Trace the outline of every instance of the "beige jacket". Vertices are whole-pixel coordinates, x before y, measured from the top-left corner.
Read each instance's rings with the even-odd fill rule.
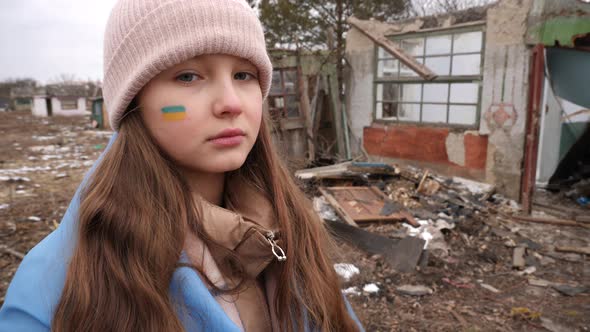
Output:
[[[219,244],[235,253],[244,266],[247,274],[253,281],[247,283],[237,295],[223,294],[216,295],[216,299],[227,315],[244,331],[280,331],[278,321],[274,311],[269,310],[269,305],[275,297],[279,265],[283,255],[275,214],[271,202],[264,194],[242,181],[235,181],[226,185],[225,202],[238,202],[226,209],[209,203],[202,199],[200,209],[205,232]],[[185,250],[191,262],[203,272],[202,279],[206,278],[219,288],[225,288],[235,285],[235,281],[227,280],[222,275],[219,267],[230,265],[228,255],[218,250],[210,251],[198,237],[191,233],[185,239]]]

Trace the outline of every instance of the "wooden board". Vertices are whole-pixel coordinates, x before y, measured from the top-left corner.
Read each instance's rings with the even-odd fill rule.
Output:
[[[406,221],[415,226],[419,225],[410,214],[400,208],[400,209],[384,213],[384,207],[391,200],[376,187],[330,187],[328,188],[322,188],[322,192],[327,192],[337,203],[335,208],[343,210],[346,215],[356,222],[383,221]]]

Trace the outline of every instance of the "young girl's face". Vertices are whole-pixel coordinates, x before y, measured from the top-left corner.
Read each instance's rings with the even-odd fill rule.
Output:
[[[137,96],[144,122],[160,147],[183,169],[203,173],[219,173],[234,170],[242,166],[256,140],[260,127],[262,112],[262,95],[257,76],[257,68],[246,60],[229,55],[203,55],[184,62],[161,73],[149,82]]]

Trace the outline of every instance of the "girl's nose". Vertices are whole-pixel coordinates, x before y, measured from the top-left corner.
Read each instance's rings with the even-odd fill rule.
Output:
[[[242,108],[241,101],[235,86],[233,80],[225,80],[216,85],[214,95],[215,93],[215,100],[213,106],[213,110],[216,116],[221,117],[229,116],[234,117],[242,113]]]

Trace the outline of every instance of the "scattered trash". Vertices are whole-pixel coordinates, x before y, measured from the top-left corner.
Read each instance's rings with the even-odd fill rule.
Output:
[[[577,329],[570,328],[560,324],[556,323],[549,319],[545,317],[540,317],[542,327],[546,329],[551,332],[575,332],[576,330]]]
[[[530,266],[528,267],[522,271],[517,272],[517,274],[521,276],[528,275],[532,274],[536,272],[536,267],[534,266]]]
[[[575,296],[579,294],[588,293],[590,292],[590,288],[589,287],[581,286],[573,286],[562,284],[551,284],[552,288],[556,290],[562,294],[568,296]]]
[[[366,285],[363,287],[363,292],[366,293],[371,294],[379,292],[379,288],[375,283],[371,283]]]
[[[56,175],[55,178],[58,179],[64,178],[68,177],[68,174],[64,173],[60,173]]]
[[[356,287],[350,287],[343,290],[342,291],[343,294],[350,295],[361,295],[361,293],[358,289],[358,287],[354,286]]]
[[[341,263],[336,263],[338,264],[334,264],[334,268],[337,274],[342,277],[345,281],[349,281],[351,278],[360,273],[360,271],[355,265],[351,264]]]
[[[522,247],[515,247],[513,251],[513,259],[512,266],[516,268],[523,268],[525,265],[525,260],[524,255],[525,257],[526,248]]]
[[[500,291],[494,287],[490,285],[484,283],[480,283],[480,285],[481,287],[494,293],[500,293]]]
[[[421,285],[404,285],[396,288],[396,291],[401,294],[405,295],[416,296],[420,296],[429,295],[433,293],[433,291],[431,288]]]
[[[540,318],[541,317],[541,313],[539,312],[533,311],[528,308],[524,307],[512,307],[510,315],[514,318],[524,320],[536,320]]]
[[[29,216],[27,219],[27,221],[38,222],[40,222],[42,219],[38,217],[34,216]]]
[[[0,210],[7,209],[8,209],[10,205],[8,204],[0,204]]]

